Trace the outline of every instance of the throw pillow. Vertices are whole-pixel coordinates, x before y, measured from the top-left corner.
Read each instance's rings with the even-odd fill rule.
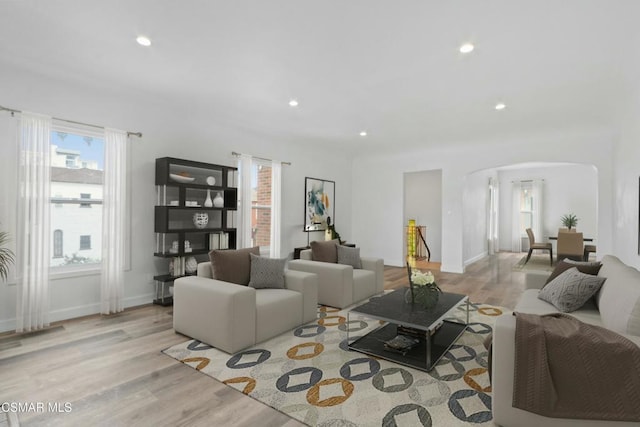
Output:
[[[337,247],[337,260],[338,264],[351,265],[355,269],[361,269],[362,265],[360,255],[360,248],[356,248],[339,245]]]
[[[248,248],[235,250],[212,250],[209,254],[212,267],[212,275],[214,279],[242,285],[247,285],[250,280],[251,261],[250,254],[259,255],[259,247]]]
[[[310,243],[311,248],[312,252],[312,260],[317,261],[333,263],[337,263],[338,259],[337,254],[338,239],[327,241],[314,241]]]
[[[265,288],[284,288],[285,286],[284,273],[286,258],[280,259],[257,256],[252,253],[250,253],[251,263],[250,280],[248,286],[258,289]]]
[[[576,267],[572,267],[559,275],[542,289],[538,294],[538,298],[552,304],[559,310],[566,313],[574,311],[583,306],[600,288],[606,279],[602,277],[586,274],[579,271]]]
[[[585,274],[593,275],[597,275],[601,267],[601,262],[581,262],[568,259],[564,259],[557,264],[554,270],[545,282],[545,286],[553,280],[558,276],[571,268],[575,267],[581,272]]]

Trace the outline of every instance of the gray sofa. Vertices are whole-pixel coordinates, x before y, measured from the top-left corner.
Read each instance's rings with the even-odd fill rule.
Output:
[[[312,261],[312,250],[302,250],[299,259],[290,261],[288,265],[289,269],[304,272],[318,274],[318,304],[339,308],[343,308],[384,291],[384,263],[382,259],[376,258],[361,257],[362,269],[355,269],[350,265],[316,261]]]
[[[569,313],[584,322],[607,328],[619,333],[640,346],[640,271],[626,265],[614,256],[608,255],[602,258],[602,267],[597,275],[607,279],[595,298],[576,311]],[[492,385],[492,407],[494,423],[503,426],[533,427],[546,426],[634,426],[638,427],[638,423],[594,420],[549,418],[512,407],[515,345],[515,332],[516,322],[515,317],[509,314],[496,319],[493,338]],[[526,289],[514,311],[523,313],[544,314],[559,312],[554,306],[538,298],[538,293],[544,284],[549,274],[528,273],[526,277]]]
[[[251,287],[212,279],[211,262],[198,263],[197,276],[187,276],[175,280],[174,287],[173,326],[176,331],[229,353],[234,353],[316,319],[317,315],[317,298],[318,280],[316,275],[297,271],[284,271],[285,289],[255,289]]]

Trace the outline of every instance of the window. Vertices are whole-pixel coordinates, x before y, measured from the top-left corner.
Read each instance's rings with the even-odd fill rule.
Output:
[[[54,122],[54,129],[50,136],[51,154],[51,187],[50,192],[53,196],[50,201],[55,208],[50,210],[51,229],[55,230],[53,236],[51,265],[53,269],[71,269],[83,264],[85,269],[88,265],[98,266],[102,258],[101,250],[102,242],[102,211],[104,148],[104,142],[98,135],[79,129],[57,128]],[[80,242],[77,246],[67,242]],[[63,246],[63,236],[67,243]]]
[[[520,217],[521,235],[526,236],[526,228],[533,228],[533,191],[532,184],[528,182],[523,182],[522,185],[520,195]]]
[[[58,229],[54,231],[53,238],[53,257],[56,258],[62,258],[63,256],[63,231]]]
[[[80,238],[80,250],[90,250],[91,248],[91,236],[89,235],[81,235]]]
[[[260,246],[263,252],[268,251],[270,246],[271,232],[271,185],[272,169],[270,165],[264,164],[254,161],[252,165],[252,246]]]
[[[91,198],[91,194],[89,193],[81,193],[80,195],[80,199],[90,200]],[[89,208],[91,207],[91,203],[84,202],[81,202],[80,205],[81,208]]]

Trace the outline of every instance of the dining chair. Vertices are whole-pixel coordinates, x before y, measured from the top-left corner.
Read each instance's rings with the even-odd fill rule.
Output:
[[[529,261],[533,250],[548,250],[550,257],[550,265],[554,264],[553,263],[553,249],[551,243],[538,243],[535,241],[535,237],[533,232],[531,228],[527,228],[526,230],[529,240],[529,249],[527,257],[525,264]]]
[[[585,245],[584,246],[584,251],[583,255],[584,261],[589,261],[590,254],[592,253],[596,253],[596,245],[591,244],[587,244]]]
[[[584,257],[583,232],[558,232],[557,247],[557,257],[558,261],[567,258],[578,261],[582,261]]]

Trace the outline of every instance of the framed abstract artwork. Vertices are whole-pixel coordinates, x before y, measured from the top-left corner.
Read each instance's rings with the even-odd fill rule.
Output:
[[[335,182],[316,178],[305,177],[305,215],[304,232],[327,230],[327,219],[331,217],[331,223],[335,223]]]

